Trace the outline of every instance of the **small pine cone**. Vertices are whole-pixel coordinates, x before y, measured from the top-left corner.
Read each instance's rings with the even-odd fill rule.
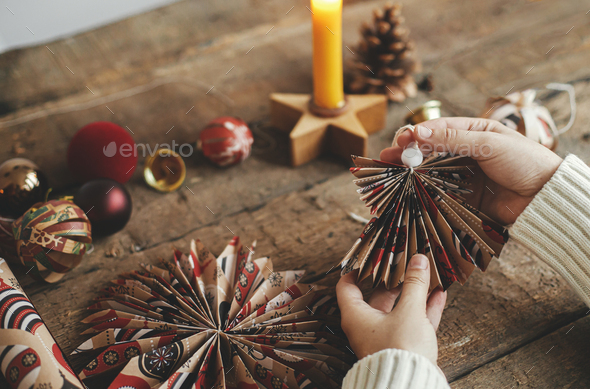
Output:
[[[401,4],[388,4],[381,9],[374,10],[372,24],[363,23],[361,29],[362,39],[356,50],[353,66],[357,75],[349,84],[349,89],[354,92],[367,93],[386,93],[391,101],[402,101],[407,97],[415,95],[417,90],[412,74],[422,66],[415,58],[413,54],[415,45],[408,37],[410,32],[404,25],[405,19],[401,14]]]
[[[368,42],[370,47],[376,47],[381,45],[381,42],[378,37],[372,36],[366,38]]]
[[[388,49],[393,52],[397,52],[401,51],[405,49],[407,43],[402,41],[396,41],[398,42],[394,42],[389,45]]]
[[[395,85],[388,85],[385,89],[385,91],[390,101],[398,102],[402,102],[407,98],[403,89]]]
[[[384,14],[383,13],[381,10],[375,9],[373,12],[374,22],[376,23],[383,19]]]
[[[388,63],[396,59],[396,55],[392,53],[387,53],[389,54],[385,54],[379,55],[379,59],[381,62]]]
[[[349,87],[350,90],[355,93],[363,92],[367,84],[361,79],[361,78],[357,77],[352,81],[350,82]]]
[[[406,75],[402,80],[400,83],[401,88],[403,89],[406,96],[411,97],[415,97],[417,93],[417,86],[413,78],[413,77]]]
[[[380,21],[378,25],[378,30],[380,35],[385,35],[391,29],[391,25],[387,22],[383,21]]]
[[[394,78],[401,77],[406,75],[406,71],[404,69],[400,68],[385,68],[387,69],[383,69],[384,75],[385,76],[389,78]]]

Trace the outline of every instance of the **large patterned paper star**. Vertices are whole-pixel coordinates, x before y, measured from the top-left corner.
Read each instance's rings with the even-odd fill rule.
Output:
[[[290,131],[290,150],[292,166],[298,166],[306,163],[316,158],[325,151],[348,159],[352,155],[367,156],[367,140],[369,135],[382,129],[385,124],[387,105],[386,95],[347,95],[347,109],[338,116],[332,117],[321,117],[311,112],[309,107],[310,95],[306,94],[289,94],[273,93],[271,97],[271,117],[272,125],[284,131]]]

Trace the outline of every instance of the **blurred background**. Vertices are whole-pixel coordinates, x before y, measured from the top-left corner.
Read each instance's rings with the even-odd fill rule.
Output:
[[[16,48],[24,47],[47,42],[79,33],[159,7],[179,0],[128,0],[124,1],[110,0],[87,0],[83,1],[69,0],[57,0],[53,1],[33,0],[29,1],[7,0],[2,2],[3,9],[0,13],[0,53]]]

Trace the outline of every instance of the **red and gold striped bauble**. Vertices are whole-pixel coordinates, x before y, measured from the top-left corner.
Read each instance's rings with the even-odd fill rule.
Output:
[[[57,281],[81,262],[82,257],[89,247],[92,241],[91,234],[91,225],[83,210],[73,203],[65,200],[52,200],[45,203],[39,203],[31,208],[21,217],[14,222],[12,227],[18,255],[22,264],[29,269],[28,273],[37,279],[52,283]]]

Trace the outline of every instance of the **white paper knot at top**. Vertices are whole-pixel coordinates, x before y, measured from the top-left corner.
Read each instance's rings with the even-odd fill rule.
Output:
[[[416,142],[411,142],[408,146],[402,153],[401,159],[404,164],[408,167],[413,169],[413,168],[418,166],[422,164],[424,157]]]
[[[412,169],[420,165],[423,161],[423,156],[416,142],[411,142],[404,150],[402,153],[401,159],[404,165]],[[407,125],[398,129],[396,133],[394,138],[393,143],[399,145],[397,141],[399,136],[408,130],[413,132],[415,128],[413,125]]]

